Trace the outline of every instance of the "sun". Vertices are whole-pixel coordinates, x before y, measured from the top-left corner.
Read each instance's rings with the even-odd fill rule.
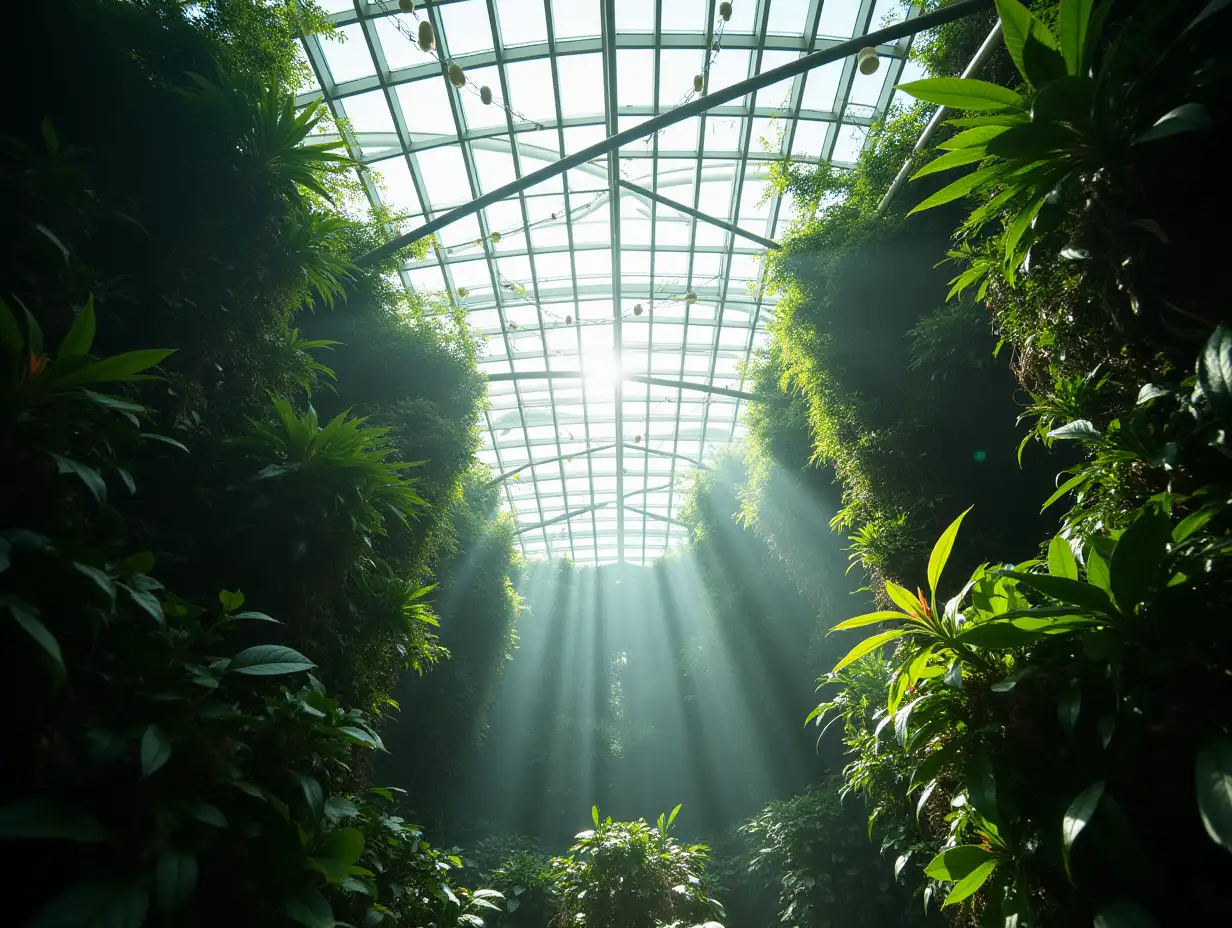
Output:
[[[582,374],[588,388],[606,391],[612,390],[623,378],[622,367],[616,358],[610,353],[596,353],[582,355]]]

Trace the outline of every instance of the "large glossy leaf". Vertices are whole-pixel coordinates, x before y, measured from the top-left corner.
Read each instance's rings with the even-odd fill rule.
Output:
[[[1027,64],[1024,60],[1024,50],[1028,36],[1035,35],[1037,39],[1056,48],[1056,42],[1043,24],[1018,0],[996,0],[996,8],[1001,20],[1003,37],[1008,51],[1015,65],[1024,78],[1030,80]]]
[[[0,807],[0,840],[55,840],[82,843],[91,843],[105,841],[108,833],[93,815],[47,800],[36,799],[23,801]]]
[[[1043,633],[1037,630],[1025,629],[1008,622],[986,622],[966,628],[957,636],[958,642],[964,645],[987,649],[1010,649],[1028,646],[1044,637]]]
[[[1105,614],[1112,612],[1112,604],[1105,592],[1097,587],[1090,584],[1061,577],[1006,571],[1003,575],[1017,580],[1023,585],[1060,602],[1095,612]]]
[[[968,129],[939,144],[938,147],[944,150],[951,151],[970,148],[984,149],[989,141],[1007,130],[1010,125],[996,125],[992,126],[979,126]]]
[[[1215,413],[1227,425],[1232,425],[1232,328],[1222,322],[1208,339],[1198,360],[1197,373],[1202,390]]]
[[[999,861],[994,858],[981,864],[973,871],[958,882],[943,903],[943,907],[958,903],[966,899],[978,890],[987,880],[997,868]]]
[[[907,613],[919,617],[922,613],[922,606],[918,599],[907,590],[891,581],[885,581],[886,593],[892,601]]]
[[[307,890],[287,897],[284,901],[284,911],[293,921],[308,928],[334,928],[336,923],[332,907],[327,899],[319,891]]]
[[[60,386],[71,386],[89,383],[112,382],[120,382],[145,379],[141,373],[155,366],[175,352],[176,349],[145,349],[108,357],[78,369],[60,379]]]
[[[1009,89],[1000,85],[979,80],[958,78],[929,78],[898,85],[899,89],[922,101],[942,105],[956,109],[976,111],[993,111],[1022,105],[1023,101],[1020,95]]]
[[[1070,866],[1069,861],[1072,846],[1096,812],[1105,790],[1105,781],[1100,780],[1085,789],[1072,801],[1064,814],[1062,824],[1062,849],[1064,864],[1068,875]]]
[[[1197,756],[1195,772],[1199,811],[1208,835],[1219,845],[1232,853],[1232,741],[1225,737],[1217,736],[1209,739]]]
[[[60,474],[71,474],[78,477],[91,493],[99,504],[106,503],[106,485],[101,475],[97,470],[70,458],[52,453],[50,455],[57,465],[57,469]]]
[[[1057,26],[1060,49],[1064,59],[1066,68],[1070,74],[1078,74],[1081,69],[1092,5],[1092,0],[1060,0]]]
[[[1032,85],[1038,88],[1043,87],[1067,76],[1067,68],[1064,58],[1054,45],[1047,44],[1047,40],[1041,38],[1041,27],[1032,29],[1026,40],[1023,50],[1023,62]]]
[[[931,592],[935,595],[943,570],[949,558],[961,524],[966,515],[970,512],[972,507],[968,507],[947,527],[935,544],[929,559],[927,574]]]
[[[986,157],[983,147],[973,147],[950,151],[934,159],[912,175],[912,180],[935,173],[979,162]]]
[[[10,599],[8,606],[10,613],[19,626],[35,641],[52,660],[54,670],[57,676],[62,678],[67,671],[57,638],[38,617],[36,611],[27,604]]]
[[[888,643],[908,633],[909,629],[903,628],[889,631],[870,637],[857,645],[835,665],[831,672],[836,672],[867,654]]]
[[[1113,552],[1110,565],[1110,584],[1114,600],[1122,611],[1129,613],[1142,599],[1157,577],[1166,558],[1168,544],[1171,539],[1171,524],[1167,517],[1160,514],[1153,513],[1139,516],[1122,535]]]
[[[991,860],[991,851],[980,845],[962,845],[940,853],[925,867],[925,875],[939,881],[957,882]]]
[[[327,855],[341,861],[347,865],[354,864],[362,854],[365,846],[365,842],[362,832],[352,827],[339,829],[330,835],[326,850]]]
[[[1197,103],[1187,103],[1175,108],[1162,116],[1148,129],[1136,137],[1131,144],[1135,145],[1157,140],[1184,133],[1199,131],[1209,131],[1213,125],[1212,117],[1204,105]]]
[[[1053,538],[1049,544],[1047,558],[1049,573],[1053,576],[1064,577],[1073,580],[1077,580],[1079,576],[1078,565],[1068,541],[1059,535]]]
[[[965,175],[930,196],[911,210],[909,214],[923,211],[968,196],[1000,179],[1005,167],[999,163],[986,166]]]
[[[141,776],[146,778],[161,768],[171,756],[172,747],[165,733],[159,726],[152,724],[146,728],[141,739],[140,748]]]
[[[159,910],[166,915],[172,915],[182,910],[196,890],[198,871],[197,859],[192,855],[179,851],[169,850],[160,855],[155,872],[156,899]]]
[[[297,651],[288,647],[272,645],[261,645],[245,649],[234,657],[227,669],[230,671],[248,675],[279,675],[309,670],[316,665]]]

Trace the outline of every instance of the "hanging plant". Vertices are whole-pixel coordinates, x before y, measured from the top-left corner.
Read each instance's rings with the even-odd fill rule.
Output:
[[[693,83],[694,92],[701,94],[704,90],[704,77],[701,73],[694,76]]]
[[[698,298],[694,290],[690,287],[685,296],[685,303],[691,305],[696,303]]]
[[[457,296],[460,298],[464,298],[468,296],[470,292],[468,288],[463,287],[457,289]]]
[[[732,3],[725,0],[719,6],[719,15],[724,22],[729,22],[732,14]]]
[[[425,52],[432,52],[435,48],[435,37],[433,28],[430,22],[426,19],[420,22],[418,29],[418,46]]]
[[[448,77],[451,84],[456,88],[461,88],[465,86],[466,80],[465,75],[462,68],[455,63],[451,63],[448,68]]]
[[[499,231],[495,231],[491,233],[491,241],[495,244],[500,243],[502,239],[501,233]]]
[[[480,96],[481,102],[485,105],[490,105],[493,100],[493,94],[491,88],[485,85],[480,87]]]
[[[573,323],[573,318],[571,314],[570,314],[565,317],[565,322],[568,326]]]
[[[634,305],[633,314],[636,316],[641,316],[644,311],[643,305],[640,303]]]

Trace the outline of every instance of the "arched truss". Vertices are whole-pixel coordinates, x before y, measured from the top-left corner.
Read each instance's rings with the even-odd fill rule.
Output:
[[[764,286],[761,258],[795,215],[768,185],[768,167],[777,160],[851,162],[869,126],[886,112],[905,65],[910,35],[877,46],[883,64],[875,76],[859,75],[850,57],[726,102],[441,228],[430,255],[401,267],[407,287],[442,292],[464,309],[487,343],[480,367],[491,377],[482,459],[492,466],[506,503],[516,510],[518,537],[527,555],[567,555],[581,563],[648,562],[687,533],[676,521],[681,503],[678,479],[742,434],[745,361],[764,342],[774,300]],[[404,229],[413,228],[692,98],[692,74],[703,72],[710,92],[870,31],[901,12],[896,2],[856,0],[735,0],[732,21],[720,26],[716,0],[417,0],[418,14],[435,26],[436,56],[422,52],[403,35],[419,25],[392,0],[324,0],[344,43],[308,36],[303,44],[316,79],[300,102],[324,98],[342,123],[349,152],[371,170],[361,176],[368,197],[405,216]],[[444,78],[448,61],[462,65],[472,84],[455,91]],[[476,85],[488,85],[498,102],[483,106]]]

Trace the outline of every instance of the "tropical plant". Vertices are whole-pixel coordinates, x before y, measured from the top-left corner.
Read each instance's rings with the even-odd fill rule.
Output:
[[[503,859],[497,867],[486,874],[483,880],[484,885],[497,890],[503,894],[503,913],[491,915],[491,924],[516,928],[541,928],[552,922],[556,912],[558,901],[553,869],[551,860],[538,852],[524,850],[510,855]]]
[[[392,637],[403,668],[421,674],[430,666],[449,657],[449,652],[431,630],[440,624],[426,597],[437,585],[418,586],[414,581],[398,575],[388,564],[378,561],[358,575],[352,607],[357,619],[356,638],[369,630],[378,630]]]
[[[679,805],[668,815],[660,815],[654,827],[640,819],[633,822],[613,822],[610,816],[601,820],[597,807],[592,808],[593,829],[579,834],[569,856],[552,860],[560,905],[553,924],[561,928],[581,923],[612,928],[654,928],[675,923],[693,924],[723,913],[722,906],[707,893],[703,877],[708,850],[705,845],[679,845],[669,834],[679,810]]]
[[[290,375],[309,397],[317,386],[322,383],[330,390],[336,392],[332,382],[338,380],[335,371],[317,360],[314,351],[318,349],[330,350],[341,342],[330,339],[301,339],[299,328],[290,328],[282,341],[282,361]]]
[[[1137,148],[1182,133],[1208,130],[1212,121],[1206,107],[1192,98],[1212,77],[1212,65],[1219,50],[1208,39],[1211,18],[1225,5],[1218,0],[1207,5],[1174,40],[1160,45],[1157,29],[1183,9],[1179,3],[1155,3],[1104,52],[1104,26],[1114,5],[1111,1],[1061,0],[1054,31],[1017,0],[996,0],[1006,46],[1025,84],[1021,92],[981,80],[943,77],[929,78],[901,85],[901,89],[923,101],[983,114],[947,120],[964,130],[941,144],[945,152],[916,172],[915,177],[976,164],[980,166],[927,198],[912,211],[926,210],[974,194],[988,198],[967,217],[960,234],[970,240],[996,219],[1003,227],[998,235],[999,269],[1012,286],[1034,245],[1059,226],[1066,211],[1089,196],[1092,184],[1115,183]],[[982,280],[994,265],[979,260],[954,279],[953,295]],[[1081,253],[1068,245],[1056,249],[1063,259],[1082,258]],[[1168,79],[1177,68],[1184,68],[1183,80]],[[1171,99],[1159,100],[1161,86]]]

